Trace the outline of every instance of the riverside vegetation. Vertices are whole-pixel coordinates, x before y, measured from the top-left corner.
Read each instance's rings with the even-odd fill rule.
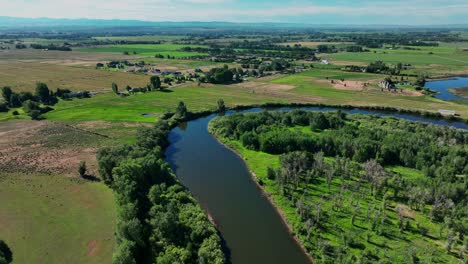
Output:
[[[117,247],[113,256],[113,263],[117,264],[140,263],[212,263],[220,264],[225,262],[224,254],[221,248],[221,240],[216,230],[194,198],[190,194],[179,182],[168,165],[163,159],[164,148],[168,146],[168,134],[172,126],[186,117],[188,113],[184,104],[180,102],[176,114],[170,119],[164,118],[156,123],[154,127],[140,129],[137,133],[137,140],[135,144],[102,149],[98,154],[99,171],[104,180],[114,191],[118,208],[117,231]]]
[[[389,118],[358,115],[346,115],[339,111],[335,113],[318,113],[296,110],[291,112],[265,112],[254,114],[238,114],[214,119],[209,126],[210,132],[242,155],[264,189],[281,209],[299,241],[318,263],[423,263],[453,263],[467,261],[467,247],[466,176],[468,168],[467,154],[468,132],[461,130]]]

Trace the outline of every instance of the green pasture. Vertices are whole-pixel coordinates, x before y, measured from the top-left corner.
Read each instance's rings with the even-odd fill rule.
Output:
[[[321,57],[330,59],[334,61],[361,62],[368,63],[380,60],[386,63],[395,65],[396,63],[410,64],[414,66],[444,66],[448,67],[453,66],[461,67],[468,66],[468,52],[462,49],[467,48],[467,44],[442,44],[441,46],[435,47],[409,47],[418,50],[397,49],[393,49],[389,47],[384,49],[373,49],[369,52],[356,53],[348,52],[343,52],[332,54],[320,54]]]
[[[82,180],[67,178],[63,176],[12,174],[0,173],[0,198],[2,205],[0,209],[0,237],[7,242],[13,252],[13,263],[58,263],[110,263],[115,241],[114,233],[115,227],[116,211],[112,191],[102,183],[86,182]]]
[[[194,48],[197,47],[204,47],[199,45],[190,45],[168,44],[129,44],[127,45],[113,45],[101,46],[94,48],[89,48],[81,49],[78,51],[87,52],[105,52],[122,53],[127,52],[131,55],[135,55],[145,57],[153,57],[157,54],[160,54],[164,56],[171,56],[178,58],[182,58],[186,57],[208,55],[204,53],[192,52],[187,52],[181,51],[182,48],[189,46]]]

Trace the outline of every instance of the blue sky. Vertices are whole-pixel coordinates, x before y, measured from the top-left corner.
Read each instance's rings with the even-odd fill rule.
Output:
[[[62,0],[0,0],[0,16],[32,17],[71,18],[126,19],[132,19],[154,21],[221,21],[244,22],[288,22],[314,24],[398,24],[403,25],[468,24],[468,0],[396,0],[392,1],[374,0],[355,0],[351,1],[337,0],[326,1],[321,0],[220,0]]]

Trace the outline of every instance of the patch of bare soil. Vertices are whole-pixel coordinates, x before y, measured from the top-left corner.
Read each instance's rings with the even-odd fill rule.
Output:
[[[339,61],[329,60],[330,62],[331,63],[335,65],[345,66],[348,65],[365,66],[368,64],[364,62],[348,61]]]
[[[20,121],[16,122],[8,122],[0,124],[0,171],[7,172],[42,173],[55,173],[70,176],[76,176],[78,167],[81,161],[85,161],[88,168],[88,174],[97,175],[97,164],[95,156],[99,146],[99,142],[106,139],[101,136],[68,126],[64,124],[46,121]]]
[[[341,90],[360,91],[367,91],[375,89],[368,85],[370,82],[355,81],[351,81],[331,80],[316,80],[316,82],[322,83],[326,83],[330,84],[333,88]]]
[[[287,91],[295,88],[295,86],[293,85],[279,84],[270,83],[254,82],[244,82],[236,85],[246,89],[251,89],[254,91],[272,92],[273,91]]]
[[[385,89],[378,89],[370,85],[378,82],[378,80],[360,81],[344,80],[346,81],[336,80],[316,80],[316,82],[323,83],[329,83],[333,88],[341,90],[346,90],[363,92],[372,91],[376,92],[378,91],[392,95],[416,96],[420,96],[424,95],[421,92],[407,89],[398,89],[395,91],[391,92]]]
[[[95,256],[97,253],[99,249],[99,243],[95,240],[93,240],[89,242],[87,246],[88,246],[87,255],[88,256]]]

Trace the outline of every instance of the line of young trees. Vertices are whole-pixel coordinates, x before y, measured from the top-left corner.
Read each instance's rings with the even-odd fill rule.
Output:
[[[34,49],[46,49],[50,50],[65,51],[72,51],[72,49],[68,46],[59,46],[52,44],[47,45],[35,44],[31,44],[30,47]]]
[[[168,135],[172,126],[180,120],[184,120],[189,113],[184,103],[180,102],[174,115],[166,115],[151,128],[143,128],[138,130],[136,144],[101,149],[97,156],[100,174],[106,184],[114,190],[118,207],[117,232],[117,246],[113,256],[113,263],[117,264],[138,263],[225,263],[225,257],[221,247],[221,240],[216,230],[195,200],[185,188],[180,184],[167,163],[163,160],[164,150],[169,144]]]

